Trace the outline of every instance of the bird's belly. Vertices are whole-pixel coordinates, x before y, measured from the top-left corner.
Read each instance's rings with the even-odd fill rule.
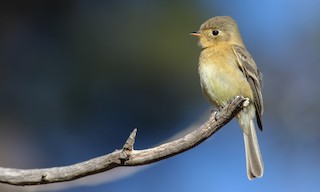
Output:
[[[223,107],[228,101],[237,95],[247,97],[251,100],[253,98],[251,89],[249,84],[246,78],[237,66],[233,65],[226,65],[222,66],[218,64],[212,63],[202,63],[199,67],[199,71],[201,83],[202,88],[208,97],[211,102],[219,107]]]

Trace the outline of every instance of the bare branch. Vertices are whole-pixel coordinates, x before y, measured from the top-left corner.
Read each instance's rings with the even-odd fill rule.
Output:
[[[110,170],[116,167],[123,166],[132,166],[143,165],[159,161],[183,152],[196,146],[208,138],[220,129],[224,125],[230,121],[244,106],[248,100],[242,97],[238,96],[229,101],[229,103],[217,113],[212,113],[209,120],[203,124],[200,128],[190,133],[179,139],[160,145],[156,147],[142,150],[134,150],[133,145],[134,145],[137,129],[134,129],[121,150],[117,150],[109,154],[82,162],[68,166],[39,169],[24,169],[0,168],[0,183],[4,183],[14,185],[34,185],[51,183],[68,181]]]

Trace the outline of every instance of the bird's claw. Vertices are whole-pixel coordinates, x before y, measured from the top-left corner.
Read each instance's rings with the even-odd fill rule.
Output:
[[[212,110],[211,113],[213,113],[215,121],[217,121],[220,115],[220,109],[221,111],[220,107],[218,110]]]

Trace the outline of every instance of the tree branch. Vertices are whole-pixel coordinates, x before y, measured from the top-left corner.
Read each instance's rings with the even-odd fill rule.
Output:
[[[14,185],[34,185],[51,183],[68,181],[110,170],[116,167],[125,166],[132,166],[143,165],[159,161],[183,152],[196,146],[211,136],[232,119],[244,106],[248,105],[248,100],[242,97],[238,96],[230,100],[228,104],[218,112],[212,113],[208,121],[203,124],[200,128],[190,133],[179,139],[160,145],[156,147],[142,150],[134,150],[133,146],[135,140],[137,129],[134,129],[121,150],[117,150],[109,154],[68,166],[39,169],[22,169],[4,168],[0,167],[0,183],[4,183]]]

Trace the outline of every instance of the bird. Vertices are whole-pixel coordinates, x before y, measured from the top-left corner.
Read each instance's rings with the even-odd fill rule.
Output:
[[[249,105],[245,107],[238,113],[236,117],[243,132],[246,157],[246,164],[247,176],[249,180],[262,177],[264,172],[264,166],[257,138],[254,120],[256,118],[258,127],[262,132],[262,116],[264,110],[262,92],[262,75],[252,57],[246,48],[241,37],[238,26],[234,19],[229,16],[216,16],[206,21],[201,25],[199,30],[195,32],[191,32],[190,35],[198,37],[198,44],[201,49],[198,66],[201,87],[205,95],[214,106],[218,108],[222,108],[227,104],[229,100],[236,96],[242,96],[249,99]]]

